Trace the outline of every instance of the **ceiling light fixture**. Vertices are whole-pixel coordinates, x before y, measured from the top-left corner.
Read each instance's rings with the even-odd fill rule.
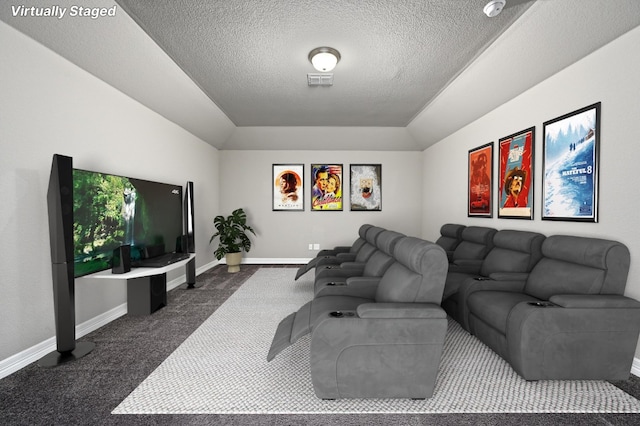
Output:
[[[329,47],[319,47],[314,49],[310,52],[308,57],[310,61],[313,65],[316,70],[322,72],[328,72],[332,70],[336,65],[339,61],[341,57],[340,53],[336,49]]]
[[[506,4],[506,0],[490,0],[485,6],[483,10],[483,11],[489,18],[494,17],[501,13]]]

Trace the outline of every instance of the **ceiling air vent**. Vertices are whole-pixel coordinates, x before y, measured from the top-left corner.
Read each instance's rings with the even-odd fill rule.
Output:
[[[307,75],[308,85],[311,86],[333,86],[333,73],[308,73]]]

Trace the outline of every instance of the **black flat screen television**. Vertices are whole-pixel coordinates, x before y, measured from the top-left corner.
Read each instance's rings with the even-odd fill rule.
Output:
[[[152,247],[156,254],[174,251],[178,240],[183,235],[183,209],[182,186],[150,181],[73,168],[73,240],[74,276],[78,277],[111,268],[113,250],[122,245],[131,245],[131,262],[144,258],[148,249]]]

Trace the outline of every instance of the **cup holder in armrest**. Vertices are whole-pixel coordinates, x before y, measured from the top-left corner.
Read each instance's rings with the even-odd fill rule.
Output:
[[[334,311],[329,313],[329,316],[336,318],[348,317],[352,317],[355,316],[355,313],[351,311]]]
[[[346,282],[331,282],[327,283],[327,286],[345,286],[346,284]]]
[[[555,305],[551,302],[545,301],[540,301],[538,302],[528,302],[529,305],[539,307],[550,307]]]

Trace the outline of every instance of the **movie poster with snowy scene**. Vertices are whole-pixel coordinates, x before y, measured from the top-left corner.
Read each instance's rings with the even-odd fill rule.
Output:
[[[598,222],[598,166],[600,102],[589,106],[544,123],[543,149],[544,153],[543,178],[543,204],[542,219]]]

